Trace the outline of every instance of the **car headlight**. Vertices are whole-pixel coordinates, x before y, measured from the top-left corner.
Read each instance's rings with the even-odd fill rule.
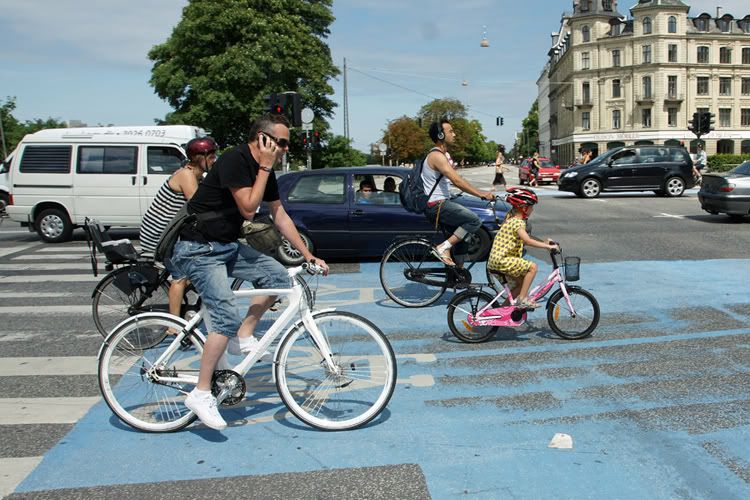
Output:
[[[578,174],[578,172],[567,172],[569,173],[565,173],[563,177],[566,178],[573,178],[577,176]]]

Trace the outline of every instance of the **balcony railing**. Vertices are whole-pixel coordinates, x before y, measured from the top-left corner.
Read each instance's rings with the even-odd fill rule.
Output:
[[[639,93],[641,94],[636,94],[635,99],[637,103],[653,103],[655,99],[653,93]]]
[[[593,99],[590,97],[583,97],[581,98],[577,98],[575,101],[575,105],[580,108],[587,107],[592,107],[594,103],[593,104]]]
[[[678,93],[668,92],[665,96],[664,100],[666,101],[664,102],[681,102],[685,99],[683,94]]]

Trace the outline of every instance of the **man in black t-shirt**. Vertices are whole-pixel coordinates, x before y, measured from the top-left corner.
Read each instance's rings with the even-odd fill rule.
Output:
[[[249,246],[238,242],[242,223],[253,218],[262,200],[267,203],[275,225],[283,236],[309,261],[313,261],[328,271],[327,263],[314,257],[304,243],[291,219],[280,202],[277,181],[272,166],[283,157],[289,146],[289,123],[285,117],[278,115],[265,115],[252,124],[248,144],[243,144],[221,155],[200,185],[188,204],[189,213],[223,212],[221,216],[183,230],[179,240],[175,245],[172,259],[190,278],[208,310],[207,324],[209,331],[201,360],[198,385],[186,398],[185,405],[195,413],[206,426],[219,430],[226,428],[226,423],[218,412],[216,399],[211,393],[211,382],[217,363],[228,346],[230,354],[245,355],[257,348],[258,341],[252,335],[262,315],[275,302],[276,296],[255,297],[244,320],[238,317],[236,300],[229,283],[228,276],[240,278],[253,283],[256,288],[290,288],[290,281],[286,269],[274,259]]]

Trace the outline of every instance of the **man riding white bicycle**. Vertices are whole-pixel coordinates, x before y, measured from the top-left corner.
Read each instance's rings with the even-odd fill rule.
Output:
[[[448,120],[431,123],[429,130],[429,134],[435,145],[425,159],[422,171],[422,180],[425,192],[429,197],[425,214],[430,222],[442,225],[452,232],[448,238],[437,246],[438,256],[445,264],[452,266],[456,265],[450,254],[450,249],[456,245],[456,255],[462,255],[466,253],[465,240],[472,234],[481,229],[481,219],[467,208],[450,200],[449,182],[462,191],[486,200],[491,200],[495,197],[492,192],[479,190],[455,172],[447,156],[448,145],[455,143],[456,134]]]

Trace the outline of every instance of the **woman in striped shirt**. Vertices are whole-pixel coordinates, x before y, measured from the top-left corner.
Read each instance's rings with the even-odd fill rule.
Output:
[[[146,253],[153,253],[162,234],[167,225],[187,201],[192,198],[198,187],[198,183],[216,161],[216,152],[218,147],[215,141],[209,137],[194,138],[186,144],[188,163],[177,171],[162,185],[153,201],[145,214],[140,227],[140,240],[142,251]],[[169,313],[180,317],[180,307],[188,281],[186,275],[167,258],[164,263],[172,278],[169,293]]]

